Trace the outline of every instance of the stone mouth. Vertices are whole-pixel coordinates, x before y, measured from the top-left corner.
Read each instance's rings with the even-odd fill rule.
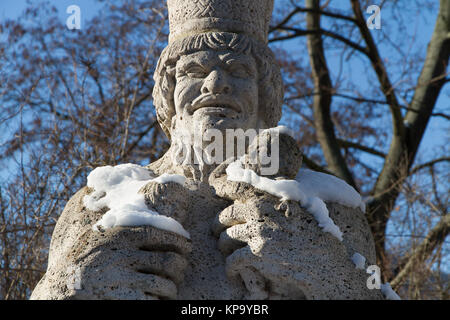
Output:
[[[233,101],[230,99],[228,99],[206,98],[192,105],[192,113],[200,109],[209,109],[210,111],[214,111],[216,110],[222,112],[228,110],[232,110],[239,113],[241,112],[241,109],[238,104]]]

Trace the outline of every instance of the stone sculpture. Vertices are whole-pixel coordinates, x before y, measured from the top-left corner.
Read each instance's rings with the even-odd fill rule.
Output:
[[[356,252],[367,259],[366,265],[375,263],[374,243],[364,214],[360,209],[330,202],[326,203],[330,217],[343,233],[342,241],[322,229],[308,210],[297,201],[283,200],[250,184],[227,179],[227,166],[236,159],[229,159],[220,164],[191,160],[206,149],[206,143],[193,138],[196,132],[204,133],[213,128],[223,133],[228,129],[266,129],[276,126],[281,116],[283,88],[280,72],[273,55],[267,45],[267,37],[274,0],[168,0],[170,31],[169,44],[162,54],[155,72],[154,102],[159,123],[171,141],[170,149],[162,158],[146,167],[154,178],[165,173],[183,175],[186,179],[185,184],[149,182],[140,190],[148,207],[162,215],[174,218],[190,233],[190,239],[175,233],[150,226],[118,227],[93,230],[93,226],[109,208],[90,210],[86,205],[85,196],[94,194],[92,188],[85,187],[72,197],[58,221],[52,237],[47,271],[33,292],[31,299],[351,299],[382,299],[380,290],[369,290],[366,285],[367,273],[356,268],[351,258]],[[301,165],[301,155],[294,140],[288,135],[280,133],[280,170],[269,177],[274,181],[294,180]],[[242,165],[259,175],[261,168],[244,157]]]

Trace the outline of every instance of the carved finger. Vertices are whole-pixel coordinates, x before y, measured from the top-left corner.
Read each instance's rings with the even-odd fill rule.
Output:
[[[107,259],[103,261],[103,264],[85,269],[83,273],[79,275],[79,283],[77,283],[75,299],[114,299],[125,300],[129,299],[138,300],[153,300],[162,297],[173,297],[176,290],[175,284],[171,281],[155,275],[153,276],[136,272],[120,265],[120,260],[124,261],[123,252],[118,252],[115,261]]]
[[[259,258],[253,254],[249,246],[244,247],[236,250],[230,255],[226,259],[226,270],[227,276],[231,278],[235,278],[240,277],[241,271],[242,271],[249,267],[255,267],[254,265]]]
[[[216,216],[212,224],[211,229],[214,235],[217,237],[227,228],[235,225],[244,223],[246,222],[245,215],[245,209],[242,204],[236,203],[226,208]]]
[[[155,228],[151,226],[143,226],[139,227],[119,227],[108,229],[104,232],[104,236],[107,242],[108,247],[118,249],[128,247],[148,251],[172,251],[184,255],[186,255],[190,253],[192,249],[192,244],[190,240],[176,233]]]
[[[247,245],[248,241],[252,237],[252,232],[251,227],[247,224],[238,224],[240,225],[235,225],[227,229],[221,233],[218,243],[218,247],[221,252],[225,255],[229,255],[236,250],[241,248]]]
[[[142,188],[139,192],[144,194],[145,200],[148,207],[166,216],[173,218],[182,224],[185,221],[189,206],[189,193],[188,189],[176,182],[159,183],[155,182],[150,182]]]
[[[184,276],[184,271],[188,263],[186,258],[181,255],[174,252],[149,252],[139,250],[141,251],[128,252],[126,253],[127,257],[126,261],[129,267],[138,272],[146,274],[154,274],[160,276],[169,278],[177,284],[182,283]]]
[[[209,178],[209,183],[215,190],[216,194],[220,197],[233,201],[239,199],[247,199],[254,196],[254,187],[248,183],[242,182],[236,182],[227,180],[226,168],[236,159],[230,158],[224,162],[219,165],[211,174]]]
[[[267,299],[269,295],[269,291],[266,287],[266,280],[255,268],[251,267],[245,267],[240,271],[240,275],[245,284],[246,287],[249,292],[247,299],[250,300],[262,300]]]
[[[174,282],[172,281],[154,274],[149,274],[137,273],[133,275],[133,281],[129,284],[131,288],[134,288],[143,292],[147,295],[152,296],[156,296],[165,299],[176,299],[177,295],[177,288]]]
[[[226,178],[226,169],[228,165],[235,161],[235,157],[231,157],[223,162],[215,168],[209,177],[209,184],[215,187],[217,183],[223,182]]]

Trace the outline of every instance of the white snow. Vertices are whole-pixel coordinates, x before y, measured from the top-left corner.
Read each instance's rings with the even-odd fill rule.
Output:
[[[355,208],[358,207],[364,211],[365,207],[360,195],[357,191],[342,180],[330,175],[306,169],[301,169],[297,175],[296,180],[274,180],[260,176],[250,169],[244,169],[241,160],[236,160],[227,167],[226,171],[228,180],[232,181],[249,183],[256,188],[269,193],[278,197],[282,200],[292,200],[299,201],[316,219],[323,231],[331,233],[342,242],[342,233],[338,227],[329,216],[328,210],[324,201],[334,202]]]
[[[381,284],[381,286],[380,288],[383,295],[389,300],[401,300],[401,299],[395,291],[394,291],[389,283],[384,283],[386,284]]]
[[[333,202],[354,208],[360,208],[362,212],[365,212],[365,204],[362,200],[361,195],[351,186],[344,181],[334,176],[327,174],[306,169],[300,169],[297,175],[296,180],[300,182],[300,187],[305,194],[309,197],[317,197],[325,201]]]
[[[162,184],[170,182],[175,182],[181,185],[182,185],[185,183],[186,179],[184,176],[175,174],[169,174],[165,173],[160,176],[151,180],[154,182],[160,183]]]
[[[365,265],[366,259],[364,256],[359,253],[356,252],[352,257],[352,261],[355,265],[357,269],[361,269],[363,270],[365,269]]]
[[[185,176],[164,174],[152,180],[149,170],[136,164],[122,164],[117,166],[105,166],[94,169],[89,175],[87,179],[87,186],[94,189],[93,193],[85,196],[83,200],[86,207],[91,210],[96,211],[106,207],[109,209],[97,223],[92,228],[98,232],[98,227],[107,228],[111,228],[117,226],[133,226],[150,225],[160,229],[174,232],[190,239],[189,233],[174,219],[160,214],[149,209],[145,203],[144,195],[137,192],[144,186],[151,181],[162,183],[166,183],[172,181],[181,184],[185,183]]]
[[[277,127],[266,129],[261,132],[261,134],[268,132],[271,134],[275,133],[284,134],[291,136],[292,138],[296,138],[294,136],[294,131],[291,129],[285,126],[277,126]]]

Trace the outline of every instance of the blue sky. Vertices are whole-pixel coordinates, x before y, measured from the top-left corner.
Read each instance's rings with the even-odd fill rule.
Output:
[[[62,19],[68,16],[65,12],[67,7],[71,5],[77,5],[81,8],[82,16],[81,14],[82,23],[84,19],[89,19],[96,14],[101,7],[96,1],[90,0],[50,0],[49,3],[57,8],[60,15]],[[27,6],[27,0],[0,0],[0,19],[4,20],[5,19],[9,18],[13,19],[19,16],[22,12]],[[35,0],[31,3],[39,3],[43,2],[43,0]]]

